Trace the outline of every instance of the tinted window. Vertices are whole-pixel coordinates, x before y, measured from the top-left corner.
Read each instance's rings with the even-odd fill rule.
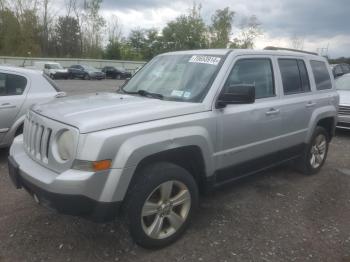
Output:
[[[20,95],[24,92],[27,82],[26,78],[22,76],[11,74],[0,73],[0,96],[5,96]]]
[[[306,66],[303,60],[298,60],[298,66],[300,74],[301,81],[302,85],[302,89],[306,91],[310,91],[310,83],[308,73],[306,67]]]
[[[303,60],[291,59],[279,59],[278,61],[280,69],[283,85],[284,94],[288,95],[289,94],[303,93],[304,92],[310,91],[310,87],[308,75],[307,70],[305,64]]]
[[[331,89],[332,87],[331,80],[327,67],[326,63],[321,61],[310,61],[314,76],[317,90]]]
[[[270,59],[243,59],[238,61],[237,61],[228,78],[225,86],[245,84],[250,84],[255,86],[256,98],[262,98],[274,96],[274,85],[272,64]]]

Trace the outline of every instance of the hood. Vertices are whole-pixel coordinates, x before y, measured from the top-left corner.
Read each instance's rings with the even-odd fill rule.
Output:
[[[350,106],[350,90],[337,90],[338,94],[339,94],[340,100],[339,104],[342,105]]]
[[[133,124],[177,116],[206,111],[204,104],[198,103],[194,103],[167,101],[149,98],[113,93],[97,93],[93,94],[67,97],[57,99],[48,103],[36,105],[31,109],[35,112],[47,117],[67,124],[79,128],[81,133],[86,133]]]

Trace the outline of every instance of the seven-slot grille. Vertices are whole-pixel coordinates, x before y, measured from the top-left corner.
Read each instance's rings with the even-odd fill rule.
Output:
[[[346,115],[350,115],[350,106],[339,106],[339,114]]]
[[[23,131],[24,139],[24,145],[28,153],[37,159],[47,164],[48,163],[48,159],[50,139],[52,134],[52,129],[48,128],[37,122],[34,119],[27,115],[25,119],[24,126],[24,133]]]

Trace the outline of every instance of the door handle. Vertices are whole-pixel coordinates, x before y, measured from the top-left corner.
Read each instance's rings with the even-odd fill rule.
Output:
[[[9,103],[4,103],[0,105],[0,109],[4,109],[15,108],[16,106]]]
[[[270,110],[265,113],[265,114],[269,116],[270,115],[275,115],[280,113],[280,110],[278,109],[271,108]]]
[[[306,108],[311,108],[315,106],[317,104],[314,102],[310,101],[306,104]]]

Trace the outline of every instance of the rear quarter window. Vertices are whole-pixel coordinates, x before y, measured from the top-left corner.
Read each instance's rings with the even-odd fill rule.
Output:
[[[326,63],[322,61],[318,61],[312,60],[310,62],[314,77],[316,85],[317,90],[321,90],[330,89],[332,88],[332,85],[330,76]]]

